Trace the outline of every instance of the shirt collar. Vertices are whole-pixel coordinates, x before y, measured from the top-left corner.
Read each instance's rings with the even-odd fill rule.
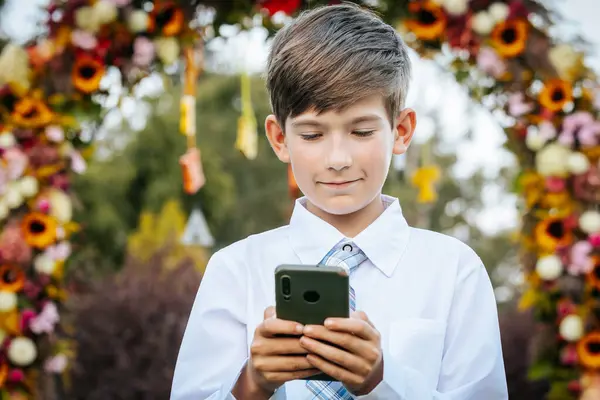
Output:
[[[392,275],[408,243],[409,235],[409,227],[403,215],[398,199],[382,194],[382,199],[386,207],[383,213],[365,229],[356,236],[352,240],[367,256],[372,263],[388,277]],[[296,200],[290,223],[290,242],[294,251],[304,264],[317,264],[336,244],[346,237],[334,227],[310,212],[305,207],[307,199],[303,197]]]

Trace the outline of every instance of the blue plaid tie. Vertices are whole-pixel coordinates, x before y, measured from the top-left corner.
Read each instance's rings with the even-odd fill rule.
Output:
[[[319,264],[331,266],[341,266],[346,269],[350,273],[363,262],[368,258],[350,239],[343,239],[329,251]],[[342,383],[333,381],[307,381],[306,386],[312,393],[311,399],[328,400],[342,400],[353,399],[353,397],[343,385]],[[350,303],[350,310],[354,311],[356,306],[354,289],[350,285],[349,289]]]

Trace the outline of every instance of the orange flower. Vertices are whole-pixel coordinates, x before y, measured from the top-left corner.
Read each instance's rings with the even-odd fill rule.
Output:
[[[552,79],[545,83],[544,87],[539,96],[539,101],[542,106],[553,112],[557,112],[563,109],[566,104],[572,101],[572,87],[569,82],[558,79]]]
[[[170,2],[162,6],[155,5],[154,11],[151,13],[151,17],[149,23],[149,32],[154,32],[158,27],[164,36],[174,36],[179,34],[183,27],[185,21],[183,11],[173,3]]]
[[[565,225],[562,219],[553,217],[549,217],[539,222],[535,228],[535,240],[538,246],[543,252],[552,253],[559,248],[567,246],[573,241],[573,234]]]
[[[578,342],[577,347],[577,351],[579,359],[581,365],[587,368],[594,369],[600,368],[600,332],[591,332],[585,336]]]
[[[590,287],[593,291],[600,292],[600,256],[595,256],[591,258],[593,266],[591,270],[587,275],[587,282]]]
[[[48,125],[53,121],[54,115],[48,106],[42,101],[36,98],[26,97],[16,103],[12,114],[12,118],[15,125],[27,128],[39,128]]]
[[[24,217],[22,224],[23,235],[26,242],[32,247],[40,249],[43,249],[54,243],[56,239],[57,224],[54,219],[44,214],[36,212],[32,212]]]
[[[21,268],[13,265],[2,265],[0,268],[0,290],[8,292],[19,292],[23,288],[25,280],[25,274]]]
[[[422,3],[413,2],[409,4],[409,12],[414,15],[414,16],[406,21],[406,26],[410,31],[414,33],[417,38],[423,40],[434,40],[440,37],[445,31],[447,24],[447,17],[441,6],[431,1],[426,1]]]
[[[105,66],[97,60],[89,56],[79,56],[76,61],[72,71],[72,82],[76,89],[84,93],[89,94],[98,90],[102,79],[105,73]]]
[[[0,366],[0,388],[4,387],[4,385],[7,379],[9,370],[8,364],[5,362],[3,362]]]
[[[528,31],[528,25],[526,21],[520,20],[509,20],[504,22],[499,23],[494,29],[491,36],[493,44],[499,54],[507,58],[515,57],[521,54],[525,49],[527,41]]]

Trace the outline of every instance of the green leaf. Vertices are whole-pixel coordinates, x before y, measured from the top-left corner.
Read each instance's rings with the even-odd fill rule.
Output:
[[[553,370],[553,366],[551,362],[546,360],[542,360],[537,363],[530,368],[528,372],[528,379],[533,380],[539,380],[546,379],[552,374]]]

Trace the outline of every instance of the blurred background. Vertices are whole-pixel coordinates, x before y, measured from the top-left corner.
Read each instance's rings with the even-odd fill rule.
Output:
[[[180,99],[184,90],[178,72],[167,78],[152,72],[131,93],[124,88],[117,70],[108,68],[101,84],[107,94],[97,101],[102,109],[102,124],[93,129],[93,149],[88,156],[86,173],[72,175],[73,218],[82,228],[71,241],[73,249],[67,268],[69,298],[64,301],[66,331],[73,339],[73,363],[67,372],[49,380],[44,399],[168,399],[174,365],[186,322],[207,260],[213,252],[248,235],[286,224],[293,204],[286,168],[274,157],[264,136],[263,121],[270,111],[262,76],[273,28],[224,23],[205,43],[203,69],[198,79],[196,104],[197,136],[206,183],[196,194],[183,191],[179,158],[186,150],[186,138],[180,134]],[[500,314],[506,365],[511,399],[543,399],[550,387],[545,379],[529,379],[530,351],[534,322],[530,313],[516,311],[525,277],[518,255],[518,232],[521,227],[518,199],[512,188],[520,170],[516,156],[506,146],[507,137],[499,120],[482,102],[472,100],[468,89],[440,62],[426,60],[411,52],[415,70],[407,104],[416,110],[419,118],[415,142],[406,157],[396,157],[384,192],[399,197],[409,224],[453,235],[473,247],[482,258],[493,281]],[[597,0],[549,1],[547,7],[560,16],[552,34],[563,39],[586,42],[586,63],[594,70],[600,70],[600,28],[597,20],[600,4]],[[48,0],[6,0],[0,9],[0,41],[22,45],[45,33]],[[246,85],[258,128],[257,156],[250,160],[234,145],[239,132],[239,117],[247,105],[240,86]],[[419,190],[409,177],[425,159],[443,172],[436,186],[437,200],[427,203],[417,202]],[[277,12],[272,18],[282,25],[291,17]]]

